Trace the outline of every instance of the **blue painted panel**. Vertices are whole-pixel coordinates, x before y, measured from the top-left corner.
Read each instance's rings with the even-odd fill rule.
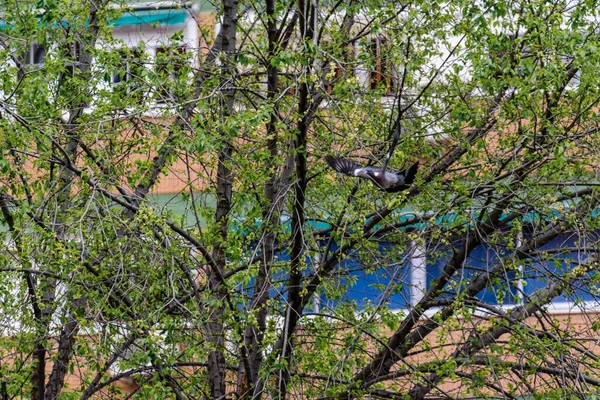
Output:
[[[318,292],[321,308],[333,307],[343,302],[351,302],[360,307],[370,304],[378,304],[382,301],[388,308],[406,308],[410,302],[410,270],[406,261],[394,263],[388,266],[377,268],[370,268],[359,259],[357,253],[353,252],[336,266],[333,279],[328,279],[326,283],[331,288],[324,288]],[[272,288],[270,292],[271,297],[283,299],[287,299],[287,270],[272,275]],[[396,246],[386,243],[381,243],[377,250],[383,255],[391,255],[397,250]],[[291,259],[287,250],[278,252],[275,256],[275,262],[287,262]],[[244,290],[248,296],[252,296],[254,281],[253,279]],[[314,265],[318,262],[308,257],[304,260],[308,266]],[[334,297],[333,292],[341,287],[345,289],[338,292],[343,293],[342,297]],[[403,260],[404,254],[393,254],[397,260]],[[331,247],[332,252],[338,249],[338,245],[334,243]],[[321,240],[319,247],[324,248],[327,242]],[[305,277],[310,276],[310,271],[305,271]],[[312,310],[312,306],[308,305],[307,311]]]
[[[337,267],[344,271],[350,271],[348,281],[354,282],[347,291],[344,300],[353,301],[359,306],[363,306],[368,303],[373,304],[378,304],[382,302],[390,308],[407,308],[410,303],[410,268],[407,260],[403,260],[405,254],[394,254],[397,262],[383,267],[375,268],[371,268],[367,265],[362,265],[361,261],[355,256],[346,259]],[[383,255],[390,255],[397,251],[397,246],[389,244],[383,243],[379,245],[378,251]]]
[[[410,301],[410,266],[402,247],[387,243],[381,243],[375,251],[396,261],[385,267],[371,268],[362,261],[356,252],[352,252],[334,268],[337,272],[326,284],[344,288],[342,297],[329,296],[326,289],[319,291],[322,309],[335,306],[348,301],[362,308],[367,304],[378,304],[382,302],[388,307],[394,309],[408,308]],[[513,251],[508,252],[500,246],[481,245],[474,249],[464,264],[445,288],[448,298],[465,288],[475,277],[497,265]],[[550,280],[555,280],[574,266],[571,261],[586,258],[587,254],[578,254],[576,252],[557,255],[552,262],[537,262],[524,267],[525,294],[529,296],[548,285]],[[515,271],[506,271],[475,297],[489,304],[515,304],[519,295],[517,277]],[[431,248],[427,248],[427,288],[429,289],[433,280],[437,279],[452,254],[451,248]],[[582,280],[576,283],[576,289],[571,293],[555,298],[554,302],[582,300],[591,300],[595,298],[594,293],[600,293],[599,285]],[[287,269],[275,277],[271,293],[273,297],[287,298]],[[575,246],[576,238],[560,237],[546,245],[541,249],[565,248]],[[276,260],[286,262],[291,258],[286,250],[276,254]],[[322,249],[327,245],[325,239],[316,246]],[[307,265],[316,264],[315,260],[306,257]],[[333,244],[330,251],[335,251],[339,245]],[[590,272],[586,278],[590,277],[596,272]],[[310,270],[304,273],[308,277]],[[306,311],[312,310],[310,305]]]
[[[464,267],[457,272],[446,286],[447,297],[449,298],[466,287],[473,279],[476,276],[487,271],[500,262],[504,255],[504,250],[500,247],[496,246],[480,245],[474,249],[464,263]],[[496,282],[482,290],[476,297],[480,300],[492,304],[511,304],[515,302],[515,297],[517,293],[515,275],[514,271],[507,271],[497,278]],[[439,248],[437,249],[428,249],[427,268],[427,289],[431,287],[433,281],[439,277],[444,267],[451,257],[452,253],[450,249]],[[436,255],[437,259],[431,258]]]
[[[573,248],[575,251],[554,254],[550,259],[542,261],[534,262],[528,265],[524,266],[524,276],[526,284],[524,290],[527,296],[533,295],[538,291],[559,280],[567,271],[571,270],[578,265],[578,262],[587,259],[591,254],[576,250],[581,244],[575,243],[581,240],[577,237],[572,235],[563,235],[541,247],[540,250],[563,249]],[[600,288],[592,279],[597,275],[597,271],[590,271],[581,279],[575,282],[572,288],[575,289],[555,298],[552,302],[560,302],[589,301],[595,299]],[[594,237],[593,241],[599,240]]]

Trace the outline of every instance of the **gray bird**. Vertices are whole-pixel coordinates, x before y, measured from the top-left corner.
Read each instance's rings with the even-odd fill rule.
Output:
[[[327,155],[325,159],[329,166],[336,171],[344,174],[350,176],[368,179],[374,183],[380,189],[390,193],[402,191],[408,188],[413,182],[419,166],[419,162],[414,163],[412,166],[405,170],[400,172],[383,171],[381,167],[365,166],[361,166],[356,164],[351,161]]]

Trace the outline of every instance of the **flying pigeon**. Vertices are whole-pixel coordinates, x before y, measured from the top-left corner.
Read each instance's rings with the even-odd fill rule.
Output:
[[[336,171],[347,175],[371,180],[379,188],[389,193],[402,191],[408,188],[413,182],[419,166],[419,162],[414,163],[412,166],[405,170],[400,172],[383,171],[381,167],[366,166],[364,167],[356,164],[351,161],[327,155],[325,159],[329,166]]]

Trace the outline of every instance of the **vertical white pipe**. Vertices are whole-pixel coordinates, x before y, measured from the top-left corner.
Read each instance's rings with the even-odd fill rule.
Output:
[[[522,279],[518,279],[516,285],[518,293],[518,294],[520,296],[520,300],[516,303],[520,304],[523,304],[524,300],[524,280]],[[522,244],[522,233],[520,229],[515,235],[515,248],[519,248]],[[523,276],[523,265],[519,264],[518,268],[518,272],[520,276]]]
[[[320,311],[321,299],[319,290],[316,290],[313,296],[313,304],[314,312],[316,313],[320,313]],[[314,258],[313,267],[315,271],[315,273],[320,264],[321,260],[321,256],[320,254],[316,254]]]
[[[426,261],[425,250],[423,246],[417,244],[414,240],[410,242],[409,250],[410,252],[410,261],[409,259],[411,281],[410,288],[410,303],[413,307],[422,299],[426,290],[427,279],[426,268]]]

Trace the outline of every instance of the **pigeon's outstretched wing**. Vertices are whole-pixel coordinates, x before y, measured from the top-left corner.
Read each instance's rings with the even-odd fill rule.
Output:
[[[345,174],[349,176],[362,177],[360,178],[373,179],[367,172],[373,169],[372,167],[364,167],[354,163],[348,160],[334,157],[330,155],[326,155],[325,159],[329,166],[336,171]]]

